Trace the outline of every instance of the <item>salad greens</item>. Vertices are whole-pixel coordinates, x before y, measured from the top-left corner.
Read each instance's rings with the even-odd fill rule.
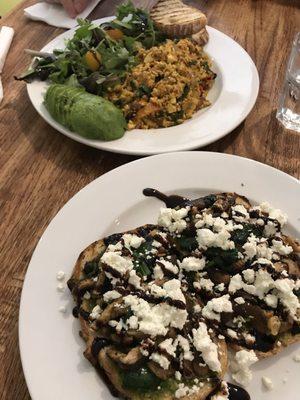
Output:
[[[116,20],[98,25],[86,20],[78,19],[79,26],[71,39],[66,42],[66,48],[62,50],[54,50],[52,54],[36,53],[37,57],[30,69],[17,79],[29,82],[35,79],[44,80],[48,79],[52,83],[68,84],[74,86],[82,86],[90,93],[100,95],[111,85],[121,80],[132,67],[137,64],[136,56],[140,47],[149,48],[163,42],[166,38],[156,30],[148,13],[144,10],[134,7],[133,3],[129,2],[118,6]]]

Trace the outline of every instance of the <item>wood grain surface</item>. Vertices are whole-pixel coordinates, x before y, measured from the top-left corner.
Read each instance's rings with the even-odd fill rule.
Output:
[[[33,251],[45,228],[64,203],[80,189],[95,178],[116,167],[136,158],[131,156],[112,154],[86,147],[63,136],[46,124],[38,115],[29,102],[24,84],[13,79],[14,75],[20,74],[28,64],[29,60],[23,53],[24,48],[39,49],[63,31],[39,22],[28,21],[23,15],[23,8],[35,2],[31,0],[24,2],[2,20],[0,24],[12,26],[16,32],[12,47],[5,66],[2,80],[6,97],[0,108],[0,259],[0,400],[26,400],[30,399],[22,371],[18,346],[18,311],[23,279]],[[208,16],[209,24],[232,37],[246,49],[257,65],[261,83],[259,97],[253,110],[244,122],[228,136],[206,147],[205,150],[229,153],[251,158],[278,168],[296,177],[300,175],[300,135],[295,132],[285,130],[275,119],[276,109],[293,36],[300,27],[299,1],[279,0],[200,0],[187,2],[201,8]],[[119,0],[103,0],[93,12],[91,18],[112,15]],[[149,7],[154,1],[134,1],[138,4]]]

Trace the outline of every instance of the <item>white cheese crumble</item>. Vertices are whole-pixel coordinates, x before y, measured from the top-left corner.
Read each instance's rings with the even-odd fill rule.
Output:
[[[193,283],[194,288],[199,289],[204,289],[206,291],[212,291],[213,287],[214,287],[214,283],[209,279],[202,278],[198,281]]]
[[[164,278],[164,274],[160,266],[158,265],[156,265],[153,270],[153,276],[155,280],[159,280]]]
[[[120,296],[121,298],[121,294],[118,291],[114,290],[110,290],[112,291],[107,291],[103,296],[103,300],[107,303],[119,298]]]
[[[131,270],[129,274],[129,278],[128,283],[135,287],[135,288],[140,289],[141,287],[141,278],[137,275],[135,270]]]
[[[272,380],[268,377],[264,376],[262,378],[262,383],[264,387],[268,390],[272,390],[274,387]]]
[[[175,397],[178,398],[184,397],[185,396],[189,396],[194,394],[198,392],[199,388],[198,386],[194,385],[191,387],[185,386],[185,384],[183,383],[179,383],[178,388],[175,393]]]
[[[223,249],[224,250],[232,249],[235,247],[234,242],[230,240],[230,232],[224,229],[221,231],[217,233],[212,232],[211,230],[206,228],[202,228],[197,230],[197,238],[198,244],[200,249],[204,249],[205,250],[209,247],[219,247]]]
[[[188,340],[184,337],[180,335],[178,335],[176,339],[176,343],[181,347],[183,351],[182,357],[185,361],[186,360],[192,361],[194,358],[194,356],[190,349],[190,344]]]
[[[122,237],[124,244],[125,247],[130,250],[132,248],[136,249],[140,247],[141,244],[145,242],[145,239],[142,237],[140,237],[135,234],[124,234]]]
[[[102,256],[101,258],[101,262],[109,266],[113,269],[120,273],[122,275],[127,274],[125,273],[133,269],[133,264],[131,259],[124,257],[119,254],[110,251],[106,251]]]
[[[167,370],[169,368],[170,362],[167,357],[156,352],[153,352],[149,358],[151,360],[152,360],[158,364],[164,369]]]
[[[276,209],[271,206],[268,202],[262,202],[259,207],[254,207],[255,209],[259,209],[263,212],[267,213],[271,219],[273,219],[277,220],[280,224],[282,226],[284,226],[286,224],[287,220],[287,215],[283,213],[280,209]]]
[[[238,297],[234,299],[235,302],[240,305],[245,303],[245,302],[244,298],[240,297]]]
[[[64,292],[65,288],[65,285],[63,283],[59,283],[56,288],[58,292],[59,291],[60,292]]]
[[[65,272],[63,271],[58,271],[56,274],[56,278],[59,282],[60,281],[64,280],[65,276]]]
[[[67,309],[66,306],[60,306],[59,308],[59,312],[64,313],[66,313]]]
[[[90,314],[90,318],[93,319],[97,319],[100,315],[101,311],[101,307],[98,305],[96,305],[92,310],[92,312]]]
[[[180,264],[180,261],[179,264],[180,268],[185,270],[189,272],[192,271],[196,271],[203,270],[206,262],[205,257],[200,258],[192,257],[185,257]]]
[[[166,228],[172,233],[172,232],[176,232],[180,233],[181,232],[187,227],[187,222],[183,219],[188,215],[189,207],[186,208],[182,208],[178,210],[177,210],[170,208],[162,208],[160,209],[160,213],[158,219],[158,225],[159,225]]]
[[[196,349],[200,352],[202,357],[204,361],[212,371],[216,371],[217,372],[221,371],[221,364],[218,357],[218,349],[217,345],[213,342],[208,333],[206,324],[202,322],[199,322],[199,327],[192,330],[193,336],[193,343]]]
[[[250,369],[250,366],[255,363],[258,359],[254,351],[252,350],[248,351],[246,350],[242,350],[237,352],[234,357],[230,364],[230,368],[232,372],[232,376],[235,381],[244,386],[248,386],[252,378],[252,373]]]
[[[159,344],[159,348],[163,349],[164,350],[170,355],[175,358],[176,356],[176,350],[177,346],[176,341],[174,345],[173,340],[172,338],[167,338]]]
[[[196,304],[193,309],[195,313],[197,313],[201,312],[201,306],[198,304]]]
[[[134,314],[138,319],[139,330],[154,337],[158,335],[166,335],[169,326],[182,329],[187,319],[187,310],[178,309],[165,303],[153,305],[142,299],[134,295],[129,295],[124,297],[124,301],[125,305],[130,306]]]
[[[243,222],[249,219],[249,214],[246,208],[242,205],[238,205],[240,204],[233,206],[232,207],[232,217],[235,221],[242,222]],[[240,215],[241,214],[243,215]]]
[[[182,375],[180,371],[176,371],[175,374],[175,379],[179,381],[182,379]]]
[[[179,271],[178,267],[169,261],[167,260],[160,259],[159,261],[165,268],[166,269],[169,271],[170,271],[174,274],[178,274]]]
[[[300,362],[300,353],[297,353],[299,354],[296,354],[293,356],[293,360],[296,362]]]
[[[287,255],[293,252],[293,248],[292,247],[288,245],[284,245],[284,244],[282,241],[273,239],[272,242],[272,250],[275,252],[280,254],[281,255]]]
[[[223,312],[233,312],[231,300],[230,302],[229,297],[229,295],[228,294],[217,298],[215,298],[207,302],[207,303],[203,308],[202,313],[205,318],[211,319],[215,319],[220,322],[220,313]]]
[[[232,329],[228,328],[227,331],[228,336],[229,336],[234,339],[238,339],[238,335],[237,332]]]

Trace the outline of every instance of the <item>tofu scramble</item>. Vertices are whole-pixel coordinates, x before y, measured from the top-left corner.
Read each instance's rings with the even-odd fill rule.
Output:
[[[179,124],[192,117],[195,112],[210,105],[207,94],[213,83],[216,75],[211,69],[211,62],[208,56],[204,53],[203,48],[189,39],[182,39],[178,41],[167,40],[164,44],[147,49],[141,48],[138,54],[139,63],[128,72],[123,83],[110,87],[105,95],[106,98],[122,109],[128,124],[128,129],[140,128],[144,129],[168,127]]]

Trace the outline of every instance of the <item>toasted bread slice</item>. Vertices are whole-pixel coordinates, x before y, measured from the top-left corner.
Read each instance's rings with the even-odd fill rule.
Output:
[[[205,27],[197,33],[193,34],[192,36],[192,40],[198,44],[198,45],[203,46],[208,42],[209,36],[207,31]]]
[[[206,16],[198,9],[186,5],[179,0],[160,0],[151,10],[150,15],[157,28],[166,34],[169,38],[177,38],[190,36],[197,33],[203,29],[207,22]]]

